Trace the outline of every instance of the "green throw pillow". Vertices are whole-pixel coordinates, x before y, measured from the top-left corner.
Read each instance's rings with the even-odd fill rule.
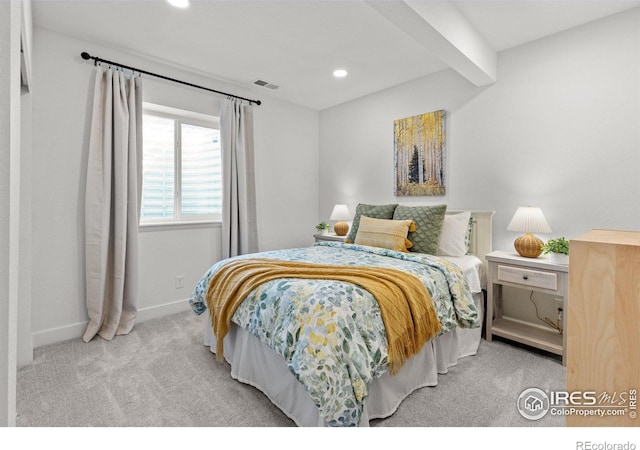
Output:
[[[447,207],[446,203],[441,205],[427,206],[408,206],[398,205],[394,211],[393,220],[413,220],[416,227],[416,231],[408,233],[408,239],[414,244],[408,251],[434,255],[438,255],[439,240]]]
[[[382,219],[393,219],[395,209],[399,205],[395,204],[377,205],[361,204],[357,204],[356,210],[350,231],[349,232],[346,241],[348,243],[354,243],[357,233],[361,216],[363,215],[371,218]]]

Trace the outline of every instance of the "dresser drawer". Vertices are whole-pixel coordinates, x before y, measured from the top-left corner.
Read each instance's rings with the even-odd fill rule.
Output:
[[[499,265],[497,272],[497,278],[499,281],[508,282],[525,286],[540,288],[554,291],[558,291],[558,281],[556,273],[547,272],[521,268],[511,266]]]

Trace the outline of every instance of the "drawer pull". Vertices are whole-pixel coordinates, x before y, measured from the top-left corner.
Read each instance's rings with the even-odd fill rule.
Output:
[[[528,276],[524,275],[523,278],[524,280],[528,280]]]

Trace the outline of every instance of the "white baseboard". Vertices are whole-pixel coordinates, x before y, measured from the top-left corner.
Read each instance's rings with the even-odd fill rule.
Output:
[[[49,329],[38,332],[32,334],[33,342],[33,348],[37,348],[42,346],[82,337],[89,321],[82,322]],[[150,320],[190,310],[190,306],[187,299],[183,299],[163,304],[139,309],[137,314],[136,323],[141,323]]]
[[[163,304],[145,308],[139,310],[137,316],[136,323],[146,322],[145,321],[162,317],[182,312],[191,310],[188,297],[184,299]]]

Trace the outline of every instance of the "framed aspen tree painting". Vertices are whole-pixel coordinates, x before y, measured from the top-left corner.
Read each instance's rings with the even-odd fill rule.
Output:
[[[441,110],[394,121],[394,150],[395,172],[395,196],[428,196],[445,194],[445,158],[446,154],[445,139],[445,111]]]

